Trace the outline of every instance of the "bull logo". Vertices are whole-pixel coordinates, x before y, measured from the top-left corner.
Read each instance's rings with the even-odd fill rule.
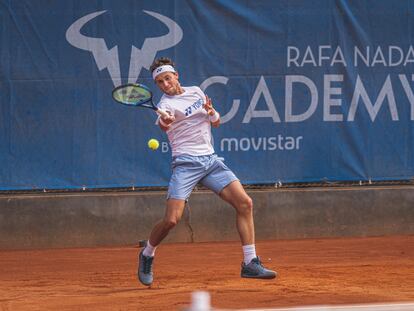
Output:
[[[67,41],[74,47],[91,52],[100,71],[107,69],[110,76],[115,87],[121,85],[121,79],[119,55],[117,45],[109,50],[104,39],[102,38],[89,37],[81,34],[82,27],[87,23],[98,16],[106,12],[106,10],[89,14],[77,20],[67,29],[66,36]],[[166,25],[168,29],[168,34],[158,37],[146,38],[140,50],[132,44],[128,78],[128,83],[135,83],[138,79],[142,68],[149,70],[152,63],[155,58],[157,52],[163,50],[167,49],[176,45],[182,40],[183,32],[179,25],[169,18],[155,12],[143,10],[143,12],[154,17]]]

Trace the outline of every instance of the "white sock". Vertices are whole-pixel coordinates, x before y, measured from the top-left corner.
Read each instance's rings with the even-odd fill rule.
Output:
[[[150,244],[148,239],[147,244],[143,252],[143,255],[149,257],[154,257],[156,248],[156,245],[155,247]]]
[[[255,244],[250,244],[252,245],[246,245],[242,246],[243,250],[244,258],[244,264],[249,264],[253,258],[256,258],[256,255]]]

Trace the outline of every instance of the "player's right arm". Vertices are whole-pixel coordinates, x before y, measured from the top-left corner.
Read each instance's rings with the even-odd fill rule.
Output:
[[[169,105],[163,101],[162,101],[158,104],[158,108],[162,108],[163,109],[168,113],[168,117],[162,116],[160,115],[157,121],[157,122],[159,126],[164,132],[168,131],[173,121],[174,122],[175,121],[174,112],[174,111],[170,105]]]

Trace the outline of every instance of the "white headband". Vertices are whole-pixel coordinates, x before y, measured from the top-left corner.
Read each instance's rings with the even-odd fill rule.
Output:
[[[154,80],[160,74],[164,72],[176,72],[173,66],[169,65],[163,65],[159,67],[158,67],[153,71],[152,75]]]

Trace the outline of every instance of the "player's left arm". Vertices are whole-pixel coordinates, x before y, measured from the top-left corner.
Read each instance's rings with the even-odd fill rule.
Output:
[[[208,114],[208,116],[213,127],[219,127],[220,123],[220,115],[214,108],[211,100],[206,94],[206,99],[204,104],[203,107],[207,112]]]

